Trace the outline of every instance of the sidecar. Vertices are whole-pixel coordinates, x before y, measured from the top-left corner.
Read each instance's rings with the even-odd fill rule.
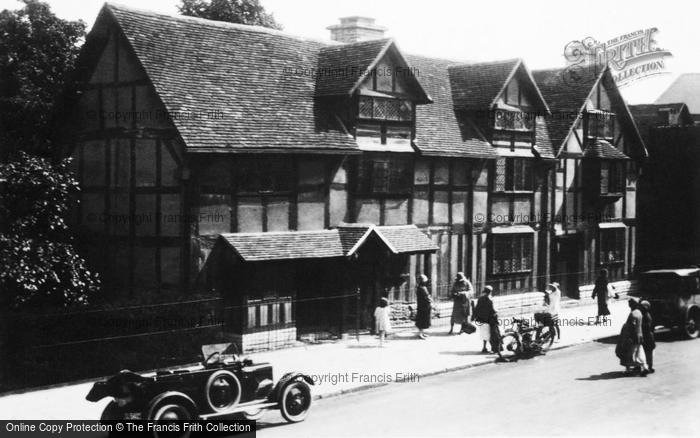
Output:
[[[241,359],[231,349],[231,344],[216,344],[202,346],[203,360],[199,366],[178,369],[160,370],[153,375],[140,374],[124,370],[104,381],[96,382],[86,397],[87,401],[96,402],[106,397],[114,398],[103,411],[102,420],[192,420],[241,415],[250,420],[258,420],[266,410],[276,409],[289,422],[300,422],[306,418],[312,402],[310,386],[314,384],[310,376],[297,372],[287,373],[274,384],[272,364],[266,363],[255,363],[249,359]]]

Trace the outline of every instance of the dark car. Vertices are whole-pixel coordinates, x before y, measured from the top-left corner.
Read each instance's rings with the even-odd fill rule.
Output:
[[[633,295],[649,301],[651,305],[651,312],[655,325],[661,325],[671,328],[675,327],[680,328],[686,337],[697,338],[700,334],[700,267],[677,269],[661,269],[648,271],[641,274],[639,281],[640,290]]]
[[[96,382],[87,396],[87,400],[95,402],[107,397],[114,397],[103,412],[101,420],[190,420],[239,415],[251,420],[259,419],[267,409],[278,409],[283,417],[290,422],[304,421],[312,401],[310,387],[314,383],[309,376],[298,372],[287,373],[274,384],[272,366],[268,363],[255,363],[248,359],[241,359],[231,351],[231,344],[215,344],[201,347],[204,359],[200,366],[170,370],[161,370],[152,375],[144,375],[125,370],[104,381]]]

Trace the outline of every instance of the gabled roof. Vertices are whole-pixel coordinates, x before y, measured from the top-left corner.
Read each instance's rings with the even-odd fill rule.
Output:
[[[450,79],[452,84],[454,104],[459,110],[472,111],[480,111],[493,109],[498,99],[514,76],[521,70],[528,78],[530,87],[539,100],[540,108],[546,112],[550,111],[547,104],[530,72],[520,58],[501,61],[464,64],[453,66],[449,68]]]
[[[422,232],[414,225],[378,226],[371,224],[341,224],[337,229],[340,233],[342,243],[343,241],[348,255],[352,255],[359,250],[369,237],[374,235],[387,246],[388,249],[394,254],[400,254],[426,252],[434,252],[439,248]]]
[[[397,58],[404,68],[409,69],[410,65],[398,49],[395,42],[391,38],[374,40],[325,47],[320,50],[318,64],[316,89],[315,94],[319,96],[335,96],[352,95],[377,66],[379,62],[386,54],[390,53]],[[422,103],[432,102],[431,98],[422,87],[418,76],[408,75],[401,75],[409,81],[416,93],[417,102]]]
[[[243,260],[247,262],[278,260],[313,259],[342,257],[354,255],[371,235],[376,235],[392,254],[402,254],[437,251],[437,246],[414,225],[392,226],[377,226],[370,224],[344,224],[335,229],[312,231],[291,231],[248,233],[222,233],[219,240],[227,245]]]
[[[558,156],[585,109],[586,101],[598,83],[604,80],[608,83],[615,84],[609,67],[599,67],[583,68],[579,69],[567,68],[550,69],[533,71],[533,76],[546,99],[552,113],[544,118],[548,134],[555,152]],[[609,90],[611,103],[622,111],[616,111],[620,116],[621,123],[626,124],[632,134],[636,138],[640,151],[639,155],[643,157],[647,154],[644,142],[633,118],[617,87],[613,87]]]
[[[354,140],[347,134],[336,120],[319,111],[314,104],[315,76],[304,72],[317,65],[319,50],[329,44],[292,36],[271,29],[185,17],[177,17],[106,4],[100,14],[92,32],[103,32],[114,24],[122,31],[168,112],[198,114],[221,110],[220,118],[175,118],[173,122],[190,152],[250,152],[268,150],[348,153],[359,150]]]
[[[420,81],[434,101],[431,105],[421,105],[416,107],[416,137],[415,144],[422,154],[427,156],[431,155],[480,158],[495,158],[499,156],[490,144],[472,124],[467,121],[461,121],[455,110],[453,99],[453,90],[448,71],[449,67],[458,63],[453,61],[419,56],[408,55],[407,59],[417,70],[417,74]]]
[[[583,157],[586,158],[604,159],[615,160],[629,160],[630,158],[605,140],[600,139],[596,139],[596,141],[588,145],[583,152]]]
[[[656,99],[655,103],[662,103],[685,102],[687,105],[691,114],[700,114],[700,73],[686,73],[681,75]]]

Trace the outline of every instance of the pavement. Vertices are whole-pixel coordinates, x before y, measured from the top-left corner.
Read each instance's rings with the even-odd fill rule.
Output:
[[[330,343],[310,345],[254,354],[250,356],[255,362],[271,362],[277,379],[288,371],[301,371],[310,375],[316,383],[312,389],[315,399],[325,398],[386,385],[394,385],[437,374],[465,369],[495,362],[497,355],[481,354],[481,342],[477,334],[446,335],[449,327],[442,325],[427,330],[428,340],[417,339],[415,329],[402,329],[390,335],[388,341],[381,348],[376,336],[364,335]],[[94,381],[89,381],[0,396],[0,416],[4,419],[70,420],[97,419],[108,402],[107,398],[97,403],[86,402],[85,397]],[[560,314],[561,328],[561,340],[555,342],[553,349],[563,348],[618,334],[629,312],[626,300],[610,301],[611,314],[606,324],[592,325],[597,308],[592,305],[564,308]]]

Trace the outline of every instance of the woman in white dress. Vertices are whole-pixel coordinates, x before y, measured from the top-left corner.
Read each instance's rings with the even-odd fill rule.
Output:
[[[381,298],[380,303],[376,308],[374,312],[375,324],[375,329],[376,333],[378,333],[380,341],[379,345],[383,346],[386,335],[391,329],[390,314],[390,310],[389,303],[387,298]]]

